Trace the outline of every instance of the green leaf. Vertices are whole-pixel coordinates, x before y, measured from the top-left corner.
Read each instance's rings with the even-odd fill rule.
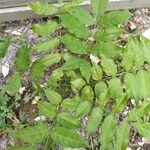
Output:
[[[128,99],[127,98],[127,94],[125,93],[123,94],[117,99],[116,100],[116,101],[113,107],[113,112],[116,113],[121,113],[125,107],[127,103]]]
[[[77,118],[82,117],[88,114],[91,108],[91,105],[89,101],[82,101],[78,106],[76,110],[76,114],[75,112],[76,117],[79,117]]]
[[[131,110],[133,111],[130,111],[128,115],[128,119],[131,121],[135,121],[139,120],[139,117],[143,117],[147,115],[148,115],[150,108],[150,102],[148,101],[144,101],[141,106],[136,107]]]
[[[93,109],[89,117],[87,124],[86,130],[89,135],[91,134],[97,129],[101,122],[103,117],[103,110],[102,112],[101,108],[97,107]]]
[[[140,46],[142,45],[138,39],[136,38],[130,37],[132,38],[129,38],[127,43],[126,48],[124,51],[123,56],[122,65],[126,71],[128,71],[134,67],[139,70],[144,64],[144,51],[142,47]]]
[[[110,42],[106,41],[107,42],[103,41],[99,41],[94,45],[92,47],[92,53],[95,55],[99,56],[103,55],[107,57],[108,58],[117,58],[121,56],[122,56],[122,49],[124,48],[121,48],[114,43],[112,42],[114,41],[108,41]]]
[[[109,82],[109,87],[110,97],[114,99],[115,99],[119,98],[123,91],[122,92],[122,87],[121,82],[119,78],[112,78]]]
[[[45,89],[44,91],[49,102],[50,101],[52,104],[57,105],[62,101],[62,99],[61,95],[57,92],[49,89]]]
[[[118,27],[113,27],[109,28],[105,30],[101,30],[95,33],[97,34],[94,35],[94,40],[95,38],[97,42],[101,41],[108,42],[115,40],[124,32],[124,30]]]
[[[96,98],[100,98],[99,97],[103,92],[107,90],[107,87],[106,83],[102,82],[98,82],[95,86],[95,92]]]
[[[140,91],[138,81],[136,80],[136,76],[134,74],[128,73],[127,73],[124,78],[124,82],[126,87],[126,92],[127,90],[128,95],[130,98],[139,99],[140,97]]]
[[[107,150],[113,149],[112,148],[112,143],[115,131],[116,124],[116,120],[115,117],[111,114],[107,116],[104,121],[100,129],[101,135],[100,140],[102,148],[102,149]]]
[[[87,38],[91,36],[91,33],[89,29],[81,22],[76,18],[68,14],[66,15],[60,16],[60,18],[62,22],[62,26],[63,26],[69,30],[70,33],[71,31],[71,33],[76,35],[78,37],[83,39]]]
[[[18,93],[18,92],[21,87],[21,78],[20,74],[16,72],[15,74],[10,77],[6,83],[6,85],[4,87],[5,91],[10,95],[13,96]]]
[[[39,101],[37,105],[37,109],[38,108],[40,113],[44,116],[51,119],[55,117],[57,111],[56,107],[51,104],[51,103],[44,101]]]
[[[82,60],[80,63],[80,67],[79,65],[80,71],[81,73],[84,78],[85,78],[88,83],[89,83],[89,81],[91,77],[92,73],[91,70],[91,66],[89,62],[85,60]]]
[[[57,82],[59,81],[62,76],[63,78],[63,72],[61,68],[56,68],[58,69],[54,70],[48,79],[47,83],[48,85],[48,87],[56,88],[58,86]]]
[[[73,70],[67,70],[69,71],[65,71],[66,76],[69,78],[71,78],[71,82],[72,81],[76,79],[81,77],[82,76]]]
[[[3,58],[7,52],[7,51],[10,41],[8,38],[0,38],[0,58]]]
[[[64,12],[63,13],[67,11],[69,9],[71,9],[71,7],[75,7],[76,5],[76,7],[80,5],[79,4],[83,3],[84,0],[73,0],[69,1],[69,2],[64,4],[60,9],[60,12]]]
[[[129,20],[131,16],[131,13],[129,11],[125,10],[121,11],[123,10],[118,10],[116,11],[112,11],[107,13],[101,17],[99,23],[100,27],[107,28],[111,28],[113,26],[118,26],[118,25],[123,23]]]
[[[81,124],[80,126],[80,121],[75,117],[67,113],[61,112],[63,113],[58,114],[57,117],[57,123],[61,125],[62,126],[66,127],[67,128],[73,129],[76,128],[80,128]]]
[[[29,5],[33,12],[39,15],[43,15],[47,16],[52,15],[57,13],[58,11],[57,7],[56,7],[51,4],[49,4],[45,2],[31,2],[30,5]]]
[[[58,53],[52,53],[50,54],[49,54],[41,58],[41,60],[40,60],[42,64],[46,67],[49,67],[54,64],[59,62],[61,59],[61,55]]]
[[[93,64],[92,71],[92,78],[93,80],[97,80],[97,81],[101,80],[103,76],[103,72],[101,68],[98,64]]]
[[[108,4],[109,0],[91,0],[91,4],[94,12],[96,16],[97,20],[99,20],[101,16],[103,16],[106,10],[106,8]]]
[[[136,76],[138,84],[139,82],[140,93],[140,97],[146,99],[150,97],[150,91],[149,93],[150,89],[150,77],[148,73],[149,72],[143,71],[145,70],[142,70],[138,71],[138,72]]]
[[[67,34],[65,36],[61,37],[61,40],[64,44],[68,50],[75,54],[86,54],[88,49],[88,45],[79,39],[71,35]]]
[[[21,129],[20,129],[17,131],[13,131],[12,136],[13,134],[13,137],[22,141],[26,143],[33,144],[35,144],[43,142],[48,136],[49,132],[48,128],[45,124],[41,123],[35,126],[31,127],[29,127],[29,126],[25,128]]]
[[[141,39],[140,44],[139,43],[140,47],[140,48],[144,53],[144,58],[146,62],[150,63],[150,51],[149,50],[150,44],[149,40],[145,39]]]
[[[117,150],[125,150],[127,148],[129,141],[129,137],[130,129],[128,123],[126,121],[122,121],[124,122],[121,122],[119,126],[117,127],[116,132],[115,144],[114,149]]]
[[[79,6],[75,7],[72,7],[66,10],[70,13],[69,14],[75,17],[80,20],[83,24],[88,25],[93,25],[95,22],[94,18],[84,9],[81,7],[77,7]]]
[[[78,135],[78,134],[73,131],[72,130],[61,127],[58,127],[51,130],[51,137],[55,144],[62,145],[60,146],[67,147],[75,148],[84,147],[88,147],[88,145],[85,140]]]
[[[59,44],[59,39],[57,38],[52,38],[54,39],[50,39],[40,42],[32,48],[32,51],[41,52],[48,51],[58,46]]]
[[[40,59],[39,59],[34,62],[33,63],[31,66],[30,71],[31,75],[33,79],[36,78],[34,79],[38,79],[44,76],[44,66],[45,68],[44,64],[42,64]]]
[[[105,75],[112,76],[116,75],[117,71],[117,67],[113,60],[111,59],[105,58],[107,57],[102,57],[101,64],[103,71],[107,74]]]
[[[15,61],[16,70],[19,71],[24,71],[29,68],[30,62],[30,57],[29,59],[30,55],[29,57],[30,52],[29,54],[30,51],[28,47],[26,46],[28,45],[23,45],[17,52],[16,54]]]
[[[50,35],[48,34],[54,33],[58,26],[58,24],[56,22],[52,21],[47,21],[47,22],[40,24],[34,24],[32,27],[32,31],[38,35],[41,36]]]
[[[32,78],[34,78],[38,79],[44,76],[44,73],[45,67],[49,67],[54,64],[59,62],[61,59],[61,55],[58,53],[53,54],[52,52],[52,54],[48,54],[47,56],[42,57],[38,59],[34,62],[33,63],[31,66],[31,69],[30,70]]]
[[[76,78],[78,79],[73,79],[75,80],[71,81],[72,86],[76,89],[78,90],[76,91],[80,91],[83,87],[84,85],[85,87],[86,82],[81,78]]]
[[[98,98],[98,103],[101,108],[102,106],[102,108],[106,106],[106,105],[109,100],[109,91],[107,89],[101,93]]]
[[[134,128],[138,131],[139,134],[148,139],[150,139],[150,123],[148,122],[144,122],[140,123],[135,123],[133,124]]]
[[[76,110],[78,105],[79,105],[79,101],[78,101],[74,98],[68,98],[64,100],[63,100],[61,104],[61,107],[64,109],[74,111]]]
[[[94,97],[94,93],[92,88],[89,86],[85,86],[82,91],[82,100],[85,100],[92,101]]]
[[[71,70],[79,68],[81,60],[77,57],[73,56],[70,56],[66,61],[62,67],[63,70]]]

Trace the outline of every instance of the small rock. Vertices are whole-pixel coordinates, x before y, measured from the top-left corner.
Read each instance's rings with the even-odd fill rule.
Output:
[[[129,27],[131,30],[135,30],[137,27],[135,23],[131,22],[128,23],[130,23]]]
[[[33,105],[37,104],[38,100],[39,102],[40,97],[38,96],[36,96],[32,102]]]
[[[144,144],[144,142],[138,142],[138,145],[143,146]]]
[[[100,59],[92,54],[90,54],[90,58],[91,62],[93,62],[97,64],[100,62]]]
[[[37,117],[33,120],[37,122],[41,121],[45,121],[46,119],[46,117],[44,116],[39,116]]]
[[[142,33],[142,36],[148,39],[149,41],[150,39],[150,29],[147,30]]]
[[[131,102],[135,107],[136,105],[135,99],[131,99]]]
[[[2,75],[5,77],[3,78],[7,77],[8,73],[9,75],[9,63],[7,62],[6,61],[2,67]]]
[[[19,90],[19,93],[22,94],[24,93],[22,92],[24,92],[26,88],[25,87],[21,87]]]

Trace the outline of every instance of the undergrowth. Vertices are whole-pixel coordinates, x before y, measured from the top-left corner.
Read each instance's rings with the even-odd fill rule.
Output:
[[[79,5],[84,0],[73,0],[65,4],[60,0],[59,2],[60,6],[59,8],[51,4],[40,2],[31,2],[30,7],[35,14],[47,17],[51,16],[51,19],[41,24],[33,24],[32,31],[40,37],[44,36],[46,40],[41,41],[30,49],[26,43],[18,49],[15,59],[15,66],[16,70],[14,74],[7,80],[0,93],[0,108],[2,112],[0,115],[1,120],[0,124],[2,129],[6,126],[12,124],[11,130],[9,127],[9,132],[13,138],[17,139],[19,145],[9,150],[35,150],[39,149],[46,150],[56,149],[58,146],[63,149],[65,147],[77,148],[81,147],[86,149],[117,150],[124,150],[128,147],[129,141],[130,131],[133,127],[141,136],[150,139],[150,127],[148,115],[150,108],[150,71],[149,67],[150,59],[150,42],[142,37],[134,36],[127,37],[125,46],[119,45],[118,40],[121,34],[125,32],[121,25],[129,20],[131,16],[130,12],[126,10],[122,10],[106,12],[108,0],[90,0],[93,10],[91,14],[84,9]],[[26,85],[27,92],[31,95],[28,102],[32,105],[33,101],[38,100],[34,103],[40,117],[40,122],[30,122],[14,124],[7,115],[11,112],[15,112],[25,93],[19,94],[18,91],[24,86],[26,77],[31,84]],[[4,57],[7,48],[9,44],[8,39],[2,39],[0,42],[0,57]],[[135,106],[129,108],[128,104],[131,100],[135,102]],[[39,55],[35,60],[31,59],[33,53]],[[129,109],[127,114],[123,113]]]

